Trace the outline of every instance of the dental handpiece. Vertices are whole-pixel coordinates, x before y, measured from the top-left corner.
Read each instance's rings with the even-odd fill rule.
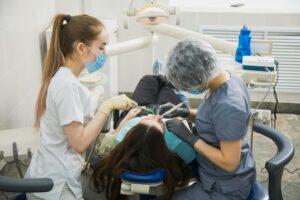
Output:
[[[182,102],[178,104],[172,108],[161,115],[161,117],[163,117],[173,112],[179,108],[185,103],[189,101],[185,101],[183,102]]]

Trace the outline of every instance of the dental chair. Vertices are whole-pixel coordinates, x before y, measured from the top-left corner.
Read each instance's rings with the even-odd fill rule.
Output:
[[[121,185],[121,194],[128,195],[133,195],[140,194],[140,199],[143,200],[154,199],[158,196],[162,195],[164,190],[164,186],[163,182],[166,177],[166,173],[164,169],[158,169],[148,173],[144,173],[126,172],[121,175],[122,184]]]
[[[23,178],[23,175],[20,165],[17,144],[15,141],[13,144],[13,156],[14,160],[9,163],[14,163],[19,172],[20,177],[22,177],[22,178],[10,177],[0,175],[0,192],[3,192],[3,195],[7,198],[5,199],[22,200],[26,200],[26,193],[41,192],[47,192],[53,189],[53,182],[51,179],[47,178]],[[9,198],[4,192],[18,193],[22,193],[17,195],[13,197]]]
[[[293,158],[295,149],[292,140],[287,137],[283,134],[272,128],[265,125],[256,122],[253,126],[253,130],[258,133],[270,139],[274,142],[277,147],[278,151],[277,155],[276,155],[265,163],[269,178],[268,189],[264,188],[261,183],[257,181],[252,187],[249,195],[248,200],[282,200],[281,184],[282,176],[284,168],[291,160]],[[139,195],[141,200],[145,200],[154,199],[158,197],[161,193],[163,189],[163,182],[165,178],[165,173],[163,169],[159,169],[154,171],[150,173],[146,173],[124,172],[121,176],[122,183],[121,186],[121,194],[132,196]],[[118,113],[115,113],[114,117],[118,117]],[[118,121],[117,119],[114,119],[114,123]]]
[[[0,176],[0,191],[2,192],[6,192],[21,193],[23,193],[11,199],[18,200],[26,200],[26,196],[25,193],[42,192],[47,192],[53,189],[53,182],[51,179],[47,178],[24,178],[24,179],[12,177]]]

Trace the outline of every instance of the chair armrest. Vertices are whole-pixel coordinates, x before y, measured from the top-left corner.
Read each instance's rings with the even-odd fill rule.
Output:
[[[164,187],[163,182],[166,177],[166,173],[164,169],[156,169],[156,170],[146,173],[130,172],[130,171],[122,173],[121,175],[122,185],[121,183],[120,193],[125,195],[144,194],[148,196],[141,196],[141,199],[154,199],[151,195],[157,196],[162,195],[164,192]]]
[[[25,193],[30,192],[47,192],[53,189],[53,182],[51,179],[47,178],[26,178],[22,179],[13,177],[0,176],[0,191],[11,192]]]
[[[253,130],[269,138],[276,144],[278,151],[277,155],[276,155],[272,158],[266,162],[265,166],[268,172],[269,178],[269,182],[268,186],[269,194],[270,199],[275,200],[281,200],[283,199],[281,189],[281,184],[282,176],[284,168],[290,161],[293,158],[295,149],[294,145],[291,139],[286,136],[278,131],[272,128],[260,123],[255,123],[253,126]]]
[[[166,173],[164,169],[158,169],[151,172],[146,173],[128,172],[130,171],[126,172],[125,171],[122,175],[121,173],[121,179],[125,181],[137,183],[143,184],[148,183],[155,183],[163,181],[166,177]]]
[[[295,148],[293,143],[291,139],[286,136],[278,131],[270,127],[260,123],[255,123],[253,126],[253,130],[269,138],[276,144],[278,151],[277,155],[276,155],[271,159],[266,162],[266,166],[267,170],[274,171],[278,169],[281,169],[290,162],[294,155]]]

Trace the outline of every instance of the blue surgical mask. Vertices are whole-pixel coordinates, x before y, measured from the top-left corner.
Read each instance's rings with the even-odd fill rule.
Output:
[[[187,92],[189,92],[189,93],[197,95],[197,94],[201,94],[207,91],[208,87],[206,84],[202,89],[199,89],[197,88]],[[196,83],[194,85],[196,86],[200,84]]]
[[[191,91],[189,91],[189,93],[197,95],[197,94],[201,94],[207,91],[208,87],[207,86],[205,87],[204,88],[200,90],[201,89],[195,89]]]
[[[89,47],[88,47],[96,56],[96,61],[86,62],[85,65],[86,67],[90,74],[91,73],[92,73],[98,70],[103,67],[104,64],[107,58],[107,55],[105,54],[100,54],[96,53]]]

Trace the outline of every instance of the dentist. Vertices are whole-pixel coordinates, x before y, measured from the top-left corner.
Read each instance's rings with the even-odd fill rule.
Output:
[[[167,122],[167,128],[193,147],[198,154],[196,160],[198,164],[198,172],[199,178],[198,182],[189,187],[175,192],[173,199],[178,200],[182,199],[191,200],[236,200],[247,199],[250,190],[256,179],[255,162],[247,140],[247,126],[251,113],[250,100],[248,91],[242,80],[237,76],[223,70],[218,64],[216,54],[212,46],[203,41],[195,39],[185,39],[177,44],[170,53],[166,70],[166,78],[178,89],[190,92],[194,94],[206,93],[204,98],[200,103],[198,110],[194,110],[186,108],[179,108],[168,117],[180,116],[186,118],[195,123],[195,135],[190,132],[179,120],[173,119]],[[160,107],[161,113],[173,107],[173,105],[167,104]]]
[[[96,18],[86,15],[73,16],[60,14],[54,18],[53,30],[49,49],[43,70],[42,81],[36,106],[35,126],[40,128],[40,143],[37,151],[34,155],[30,165],[26,174],[26,178],[39,178],[44,177],[51,178],[54,183],[54,187],[50,192],[27,194],[27,198],[32,200],[37,199],[47,199],[51,200],[56,199],[83,199],[80,178],[84,160],[81,155],[91,144],[96,139],[105,123],[111,111],[115,109],[125,110],[130,108],[135,103],[124,95],[113,97],[103,102],[98,108],[93,118],[87,122],[87,116],[92,112],[89,106],[89,102],[87,89],[82,86],[77,77],[86,68],[91,73],[101,68],[106,60],[105,49],[107,35],[103,24]]]

